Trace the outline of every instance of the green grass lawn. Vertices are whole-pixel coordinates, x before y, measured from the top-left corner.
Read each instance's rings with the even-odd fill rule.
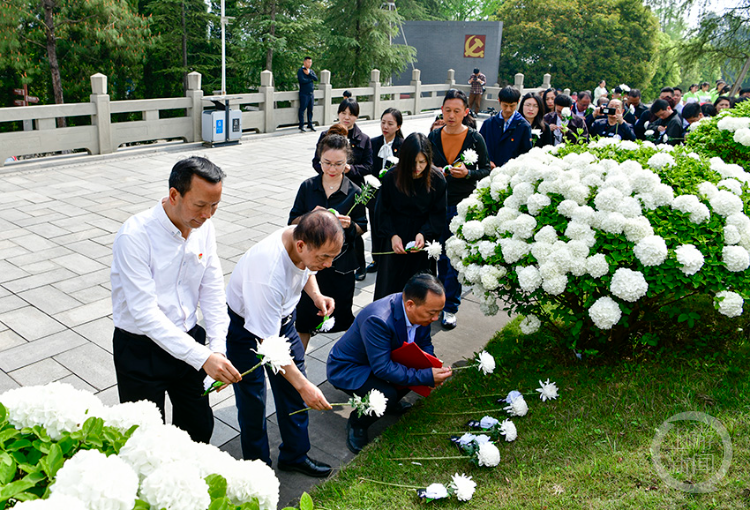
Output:
[[[333,479],[315,489],[312,495],[317,509],[411,509],[422,505],[414,490],[374,484],[361,478],[421,487],[437,482],[448,484],[453,473],[467,473],[478,485],[472,501],[461,503],[454,498],[429,503],[436,508],[495,509],[631,509],[735,509],[750,507],[750,424],[750,327],[745,316],[732,320],[717,315],[699,299],[692,306],[700,311],[702,319],[691,329],[665,316],[661,346],[641,349],[615,360],[578,359],[544,334],[522,337],[514,321],[488,343],[487,350],[496,358],[499,367],[492,376],[482,376],[474,370],[459,371],[450,382],[417,405],[395,425],[389,428]],[[674,414],[697,410],[717,418],[729,432],[733,454],[728,472],[708,494],[693,494],[672,488],[658,476],[652,461],[651,446],[659,427]],[[507,416],[491,397],[471,397],[517,389],[527,395],[549,377],[561,390],[558,400],[544,403],[537,397],[526,396],[530,411],[525,417],[513,418],[519,432],[516,442],[500,444],[501,464],[493,469],[476,467],[467,460],[421,461],[421,465],[390,459],[394,457],[449,456],[459,454],[446,435],[418,436],[413,433],[467,430],[466,422],[488,414],[502,420]],[[692,421],[677,421],[661,442],[661,461],[675,482],[698,484],[707,481],[721,466],[725,449],[719,434],[712,427]],[[497,409],[497,411],[453,416],[434,414]]]

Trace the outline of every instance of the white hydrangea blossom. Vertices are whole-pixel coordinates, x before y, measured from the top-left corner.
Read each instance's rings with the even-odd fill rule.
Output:
[[[553,244],[559,240],[556,232],[553,226],[547,225],[541,228],[534,236],[535,241],[542,243]]]
[[[141,497],[153,508],[172,510],[204,510],[211,504],[211,498],[208,492],[209,487],[200,475],[200,471],[196,466],[175,463],[162,465],[144,479],[140,491]]]
[[[628,241],[636,243],[650,236],[654,236],[654,231],[648,219],[644,215],[636,218],[630,218],[626,220],[623,230]]]
[[[193,442],[187,432],[171,425],[166,425],[159,427],[142,428],[137,429],[120,450],[119,457],[129,464],[139,475],[143,479],[165,463],[191,463],[194,459],[194,451],[192,447]]]
[[[93,415],[100,417],[104,420],[106,425],[114,427],[124,432],[136,424],[140,428],[144,428],[163,425],[161,413],[156,405],[150,401],[142,400],[135,402],[127,402],[109,407],[104,406],[97,411],[93,411]]]
[[[663,238],[659,236],[653,235],[643,239],[636,244],[633,251],[638,260],[645,266],[658,266],[662,264],[667,257],[668,251],[666,244]]]
[[[716,294],[716,300],[718,303],[718,312],[729,317],[737,317],[742,314],[744,301],[740,295],[731,291],[723,291]]]
[[[707,207],[694,195],[682,195],[675,198],[672,204],[672,208],[679,211],[690,215],[690,221],[694,223],[699,224],[709,219],[710,217],[710,213]]]
[[[730,191],[736,195],[741,196],[742,194],[742,184],[738,180],[729,178],[731,179],[724,179],[717,183],[716,187],[723,187]]]
[[[686,244],[678,247],[675,251],[675,253],[677,260],[681,265],[680,269],[686,275],[690,276],[698,272],[702,267],[704,263],[704,256],[693,244]]]
[[[599,278],[609,273],[609,266],[607,262],[604,254],[596,254],[591,256],[586,259],[586,270],[588,274],[594,278]]]
[[[661,152],[655,154],[649,159],[647,163],[650,167],[658,169],[662,169],[670,167],[675,165],[675,160],[670,154],[666,154]],[[664,146],[665,145],[661,145],[660,148]]]
[[[529,253],[530,249],[529,244],[523,241],[515,239],[504,238],[500,240],[500,244],[504,260],[509,264],[513,264]]]
[[[596,326],[601,329],[606,330],[610,329],[619,322],[622,314],[618,304],[610,296],[605,296],[598,299],[588,310],[589,315]]]
[[[718,121],[717,126],[718,130],[727,130],[735,133],[739,130],[746,129],[750,128],[750,118],[744,117],[733,117],[727,116]]]
[[[744,145],[742,146],[750,147],[750,129],[744,128],[736,131],[732,139],[737,143]]]
[[[726,225],[723,230],[724,238],[724,243],[727,245],[734,245],[740,243],[742,238],[740,232],[736,226],[730,225]]]
[[[724,217],[727,217],[733,214],[742,213],[743,207],[743,203],[741,198],[730,191],[721,189],[708,200],[714,212]]]
[[[538,331],[541,325],[541,321],[533,314],[525,317],[520,324],[520,328],[522,333],[526,335],[532,334]]]
[[[724,246],[722,253],[722,259],[728,270],[732,272],[738,272],[746,270],[750,265],[750,255],[746,249],[740,246]]]
[[[612,294],[628,302],[634,302],[646,295],[648,288],[648,284],[641,272],[632,270],[627,268],[618,268],[613,275],[610,287]]]
[[[471,242],[476,241],[480,239],[484,236],[484,228],[481,222],[476,220],[470,220],[463,224],[462,228],[462,232],[463,236],[467,241]]]
[[[520,287],[526,292],[534,292],[542,283],[542,278],[537,267],[533,266],[528,266],[526,267],[517,267],[516,272],[518,276]]]

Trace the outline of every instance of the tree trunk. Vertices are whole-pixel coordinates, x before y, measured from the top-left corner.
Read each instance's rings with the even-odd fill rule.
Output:
[[[266,59],[266,70],[272,71],[272,62],[274,49],[273,48],[273,42],[275,34],[275,30],[276,26],[275,24],[277,5],[277,0],[272,0],[270,3],[270,17],[271,23],[269,31],[269,35],[270,43],[267,50]]]
[[[743,66],[730,92],[730,97],[736,96],[744,81],[747,74],[750,69],[750,57],[749,55]]]
[[[41,5],[44,11],[44,17],[46,29],[46,46],[52,81],[54,98],[56,104],[64,104],[64,99],[56,47],[55,27],[53,16],[53,11],[56,5],[56,0],[41,0]],[[66,126],[66,121],[63,116],[62,118],[57,118],[57,127],[61,128]]]
[[[187,45],[186,17],[186,11],[185,0],[182,0],[181,5],[181,12],[182,34],[182,54],[183,76],[183,92],[187,91],[187,68],[188,64]]]

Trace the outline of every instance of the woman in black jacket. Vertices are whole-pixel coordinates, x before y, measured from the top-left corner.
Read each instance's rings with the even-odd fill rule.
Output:
[[[543,120],[544,114],[544,109],[542,99],[538,96],[531,93],[526,93],[520,102],[519,111],[530,124],[532,131],[532,142],[535,147],[541,147],[553,144],[553,137],[549,125]]]

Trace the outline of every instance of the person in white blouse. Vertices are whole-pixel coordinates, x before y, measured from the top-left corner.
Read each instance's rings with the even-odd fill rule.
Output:
[[[266,424],[266,374],[272,390],[281,440],[278,468],[285,471],[297,471],[309,476],[326,477],[331,473],[331,466],[308,457],[311,446],[308,433],[308,412],[291,413],[309,407],[318,410],[332,409],[321,390],[307,379],[305,373],[305,350],[295,327],[296,307],[304,290],[319,310],[321,322],[334,312],[335,300],[320,293],[315,273],[331,266],[343,247],[344,233],[338,217],[324,209],[316,209],[301,216],[297,224],[277,230],[251,248],[241,257],[231,275],[226,291],[230,320],[227,342],[227,355],[240,371],[245,372],[260,362],[255,352],[264,340],[275,335],[287,337],[290,344],[293,361],[277,374],[268,366],[265,371],[255,369],[234,387],[243,456],[247,460],[261,460],[271,466]]]
[[[209,443],[213,429],[213,417],[207,396],[202,396],[205,375],[229,384],[241,381],[241,376],[224,354],[229,320],[225,304],[223,275],[217,253],[214,227],[210,219],[221,200],[223,171],[205,158],[193,157],[178,161],[171,170],[168,195],[152,208],[127,219],[114,239],[111,278],[114,331],[113,347],[120,402],[147,400],[154,402],[164,415],[165,392],[169,394],[173,407],[173,424],[189,433],[193,440]],[[197,308],[199,303],[207,329],[198,325]]]

